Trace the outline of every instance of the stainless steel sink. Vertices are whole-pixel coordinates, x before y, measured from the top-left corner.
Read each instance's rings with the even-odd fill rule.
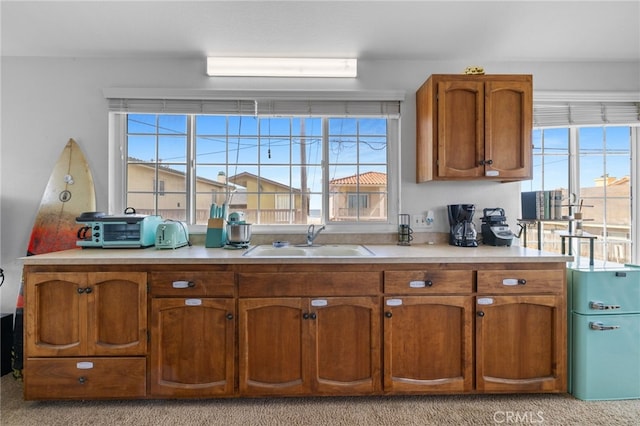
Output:
[[[268,245],[258,245],[246,251],[242,256],[253,257],[349,257],[376,256],[373,252],[364,246],[360,245],[349,245],[340,244],[336,245],[300,246],[275,247]]]

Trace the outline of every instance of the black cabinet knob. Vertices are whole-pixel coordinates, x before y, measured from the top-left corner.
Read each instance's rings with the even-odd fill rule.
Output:
[[[486,314],[482,311],[478,311],[477,314],[477,316],[482,317]]]
[[[526,279],[518,279],[518,284],[521,285],[525,285],[526,283]]]
[[[426,286],[429,287],[433,286],[433,282],[430,280],[426,280],[425,283]]]
[[[77,288],[77,293],[80,294],[84,293],[85,289],[83,288]]]
[[[191,288],[195,287],[195,283],[193,281],[189,281],[187,285],[187,286]]]
[[[306,320],[309,319],[309,314],[305,312],[302,317]]]
[[[91,287],[87,287],[86,289],[85,287],[85,293],[88,294],[92,293],[92,289]]]
[[[309,315],[310,319],[314,320],[317,319],[317,315],[316,313],[312,313]]]
[[[234,318],[233,314],[229,313],[226,316],[226,317],[228,320],[232,320]]]
[[[78,378],[78,382],[81,384],[85,384],[87,380],[84,376],[82,376]]]
[[[388,311],[386,312],[385,313],[385,317],[390,318],[392,317],[392,312]]]

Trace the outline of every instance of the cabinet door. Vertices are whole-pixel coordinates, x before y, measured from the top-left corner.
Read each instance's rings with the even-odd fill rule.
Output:
[[[241,395],[290,395],[309,393],[309,381],[308,372],[310,340],[306,321],[303,316],[308,316],[307,299],[295,298],[258,298],[238,300],[239,332],[239,387]]]
[[[154,396],[179,397],[207,397],[233,394],[234,389],[235,306],[234,299],[217,299],[207,298],[199,299],[169,298],[167,299],[153,299],[151,307],[151,378],[150,392]]]
[[[146,273],[133,272],[88,273],[88,286],[85,290],[86,299],[88,304],[87,313],[88,349],[90,354],[99,355],[145,355],[147,346],[147,305],[146,292],[147,284]]]
[[[25,289],[25,357],[48,356],[71,356],[87,354],[87,341],[85,337],[87,332],[87,324],[85,319],[87,315],[86,295],[83,290],[88,287],[86,274],[66,273],[30,273],[26,276]]]
[[[551,295],[520,295],[516,296],[478,296],[476,308],[476,385],[478,390],[487,392],[502,391],[515,392],[566,391],[566,310],[562,297]]]
[[[532,175],[532,86],[530,82],[512,81],[487,81],[485,88],[486,99],[485,106],[485,139],[484,156],[486,164],[485,175],[499,177],[505,179],[531,179]]]
[[[449,392],[471,391],[473,384],[473,351],[472,342],[473,300],[472,296],[415,296],[398,298],[385,297],[384,316],[384,392],[408,393]]]
[[[310,300],[310,319],[309,324],[315,345],[312,369],[313,385],[313,392],[325,394],[364,394],[378,392],[381,388],[380,367],[380,310],[378,297],[334,297],[324,299],[318,298]]]
[[[437,154],[437,177],[460,178],[467,177],[480,177],[484,175],[484,168],[480,163],[484,158],[484,83],[480,81],[467,80],[455,81],[442,81],[438,83]]]

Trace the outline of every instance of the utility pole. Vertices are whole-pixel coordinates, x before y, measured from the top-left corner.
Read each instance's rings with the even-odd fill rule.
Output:
[[[302,219],[305,219],[301,222],[305,224],[308,222],[309,208],[307,185],[307,174],[306,151],[305,118],[301,117],[300,130],[300,145],[301,167],[301,205]],[[294,206],[294,212],[295,210],[295,205]]]

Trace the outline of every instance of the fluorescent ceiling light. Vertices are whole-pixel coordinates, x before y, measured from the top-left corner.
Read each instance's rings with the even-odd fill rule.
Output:
[[[357,77],[357,59],[313,58],[275,58],[253,57],[207,57],[207,75],[214,76],[260,77]]]

